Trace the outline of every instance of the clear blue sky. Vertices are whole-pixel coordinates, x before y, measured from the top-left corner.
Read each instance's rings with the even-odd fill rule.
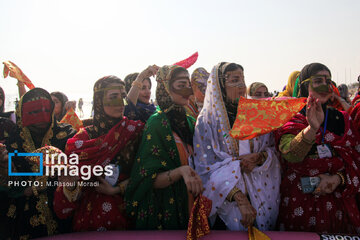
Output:
[[[72,99],[83,97],[90,100],[92,96],[92,88],[95,81],[105,75],[116,75],[123,79],[129,73],[140,71],[151,64],[163,65],[170,64],[183,59],[195,52],[199,52],[199,60],[190,70],[202,66],[209,70],[220,61],[232,61],[243,65],[245,69],[245,80],[248,85],[255,81],[264,82],[271,91],[281,89],[286,83],[290,72],[301,69],[305,64],[317,61],[325,64],[331,69],[334,80],[338,83],[355,82],[360,70],[360,1],[356,0],[276,1],[263,0],[243,1],[210,0],[204,1],[191,0],[175,1],[170,0],[142,1],[130,0],[124,1],[36,0],[0,0],[0,61],[10,60],[16,63],[33,82],[35,86],[42,87],[51,92],[56,90],[63,91]],[[0,79],[0,84],[8,95],[17,93],[15,79]]]

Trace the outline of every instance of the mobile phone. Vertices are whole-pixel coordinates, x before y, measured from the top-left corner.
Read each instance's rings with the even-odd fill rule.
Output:
[[[305,193],[312,193],[316,188],[319,184],[320,182],[320,178],[318,177],[303,177],[299,180],[301,181],[302,192]]]

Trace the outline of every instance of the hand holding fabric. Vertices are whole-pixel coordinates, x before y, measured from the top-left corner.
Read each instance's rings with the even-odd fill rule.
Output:
[[[261,163],[262,155],[259,153],[251,153],[249,154],[243,155],[239,157],[240,162],[241,170],[246,173],[250,173],[257,165]]]

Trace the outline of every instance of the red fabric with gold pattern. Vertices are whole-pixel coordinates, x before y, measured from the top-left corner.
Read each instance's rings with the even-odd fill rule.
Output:
[[[22,110],[22,123],[23,127],[26,127],[34,124],[41,123],[50,123],[51,121],[51,103],[49,100],[45,99],[39,99],[32,101],[23,103]]]
[[[117,124],[106,134],[94,139],[88,139],[84,138],[85,131],[80,132],[72,138],[68,140],[65,152],[68,155],[72,153],[78,154],[79,158],[79,166],[86,165],[100,165],[105,166],[110,163],[110,160],[114,158],[117,153],[122,149],[123,149],[128,142],[129,141],[135,139],[142,131],[145,124],[140,121],[133,121],[128,119],[125,117]]]
[[[71,108],[65,115],[61,120],[60,123],[67,123],[71,125],[71,126],[78,131],[83,127],[83,123],[82,122],[77,115],[73,109]]]
[[[230,134],[233,138],[241,140],[251,139],[258,136],[268,133],[280,127],[286,123],[306,105],[306,98],[292,98],[281,100],[258,100],[241,98],[238,105],[237,116]]]
[[[9,74],[10,72],[10,77],[16,78],[18,81],[22,82],[30,89],[36,88],[35,87],[28,77],[27,77],[17,65],[10,61],[7,61],[3,62],[4,66],[3,75],[5,79]]]
[[[187,235],[186,239],[189,240],[196,240],[203,236],[208,235],[206,234],[210,233],[210,229],[208,221],[208,217],[210,213],[212,206],[212,201],[204,196],[200,195],[199,195],[194,202],[194,203],[189,220],[188,224]]]

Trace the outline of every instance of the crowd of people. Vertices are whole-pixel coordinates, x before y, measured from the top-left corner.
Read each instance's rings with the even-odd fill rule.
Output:
[[[186,229],[195,199],[201,195],[211,200],[212,204],[208,218],[211,229],[246,230],[250,225],[265,231],[300,231],[330,233],[360,233],[360,136],[360,87],[351,102],[346,85],[337,86],[332,80],[330,68],[320,63],[312,63],[290,74],[287,85],[277,96],[271,97],[266,85],[260,82],[246,83],[244,79],[245,70],[240,64],[222,62],[213,67],[210,73],[205,68],[196,68],[191,75],[186,68],[176,65],[157,66],[153,64],[141,72],[129,74],[122,80],[115,76],[106,76],[95,82],[93,90],[93,118],[82,121],[83,127],[77,131],[74,127],[61,121],[67,112],[76,107],[76,103],[67,99],[66,95],[60,92],[49,93],[43,88],[34,88],[27,92],[22,82],[18,82],[20,99],[14,113],[4,111],[5,93],[0,88],[0,140],[1,144],[0,165],[0,239],[28,239],[78,231]],[[75,153],[80,156],[79,165],[104,166],[111,165],[117,169],[110,178],[103,176],[90,178],[89,182],[98,182],[95,186],[82,186],[80,176],[8,176],[8,153],[19,152],[32,153],[44,148],[51,147],[68,155]],[[237,140],[229,135],[237,116],[238,102],[245,98],[261,101],[292,99],[306,97],[306,106],[283,126],[263,135],[247,140]],[[13,172],[37,172],[41,166],[29,158],[13,156],[11,168]],[[15,186],[8,183],[16,181],[62,181],[63,185]],[[151,89],[156,86],[156,102],[150,101]],[[156,76],[156,84],[150,80],[151,76]],[[78,105],[82,112],[82,98]]]

